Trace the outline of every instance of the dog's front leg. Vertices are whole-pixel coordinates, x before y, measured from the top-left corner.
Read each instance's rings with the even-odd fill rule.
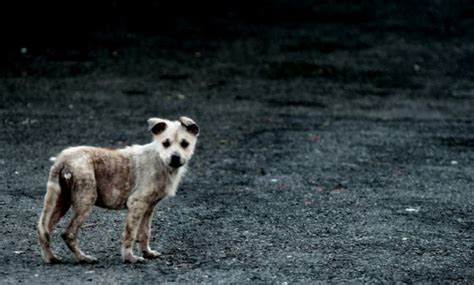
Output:
[[[125,223],[125,228],[123,236],[122,252],[122,256],[123,262],[128,263],[133,263],[140,262],[146,260],[142,257],[136,256],[133,253],[133,245],[137,237],[138,230],[146,212],[150,207],[148,203],[138,200],[133,200],[128,203],[127,202],[128,210]]]
[[[150,238],[151,228],[152,219],[154,211],[154,206],[150,206],[150,207],[145,213],[140,225],[138,236],[139,243],[140,249],[144,258],[151,259],[158,257],[160,253],[156,251],[150,249],[149,242]]]

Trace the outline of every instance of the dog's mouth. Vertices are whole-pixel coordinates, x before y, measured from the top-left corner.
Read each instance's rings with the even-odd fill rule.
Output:
[[[170,167],[174,168],[178,168],[184,165],[183,163],[179,162],[177,162],[171,161],[169,164]]]

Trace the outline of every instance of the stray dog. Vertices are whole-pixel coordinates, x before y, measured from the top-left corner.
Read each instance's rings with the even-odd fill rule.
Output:
[[[136,145],[116,150],[83,146],[68,148],[60,153],[50,171],[44,202],[44,207],[38,223],[38,232],[43,260],[47,263],[59,263],[61,258],[53,254],[50,244],[50,234],[54,225],[61,219],[72,205],[73,211],[72,217],[66,229],[61,236],[78,261],[90,263],[98,260],[94,257],[84,254],[77,245],[77,238],[80,227],[89,215],[94,205],[110,209],[128,209],[121,250],[123,262],[133,263],[157,257],[159,253],[150,249],[149,244],[151,222],[155,205],[166,196],[174,196],[180,179],[186,170],[186,165],[193,154],[199,133],[199,127],[192,119],[181,116],[177,122],[156,118],[149,118],[148,126],[153,135],[153,141],[145,145]],[[138,241],[142,257],[133,254],[133,243]]]

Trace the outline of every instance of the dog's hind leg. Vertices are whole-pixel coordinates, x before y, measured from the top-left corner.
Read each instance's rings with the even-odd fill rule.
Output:
[[[86,255],[82,252],[77,244],[77,239],[80,228],[91,212],[97,198],[96,185],[95,179],[93,173],[81,173],[79,177],[74,177],[73,188],[71,193],[73,208],[73,214],[65,232],[61,236],[78,261],[81,262],[91,263],[97,261],[96,257]]]
[[[44,201],[44,206],[38,225],[38,233],[43,260],[47,263],[57,263],[61,261],[61,258],[53,254],[50,244],[50,235],[54,226],[68,210],[70,206],[70,201],[69,190],[64,182],[59,176],[61,173],[61,165],[54,165],[51,169],[47,186],[47,190]]]

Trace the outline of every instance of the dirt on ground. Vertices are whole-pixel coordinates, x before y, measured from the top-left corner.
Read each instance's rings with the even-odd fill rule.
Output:
[[[259,20],[258,15],[219,19],[198,28],[191,22],[180,22],[172,32],[95,32],[87,49],[20,49],[0,68],[0,184],[0,283],[98,282],[111,283],[171,282],[226,283],[305,283],[317,281],[344,282],[474,282],[474,20],[474,7],[466,1],[457,6],[434,0],[430,6],[391,6],[381,3],[368,13],[363,5],[345,9],[324,5],[313,7],[308,17]],[[62,265],[46,265],[41,260],[35,227],[42,207],[51,157],[67,146],[87,145],[117,148],[151,141],[145,119],[155,116],[174,119],[184,114],[193,118],[202,128],[197,149],[176,197],[164,201],[156,208],[151,246],[161,252],[163,257],[142,264],[126,265],[121,263],[120,248],[125,212],[95,208],[78,238],[83,251],[99,258],[98,264],[77,264],[60,237],[70,213],[56,227],[52,236],[54,251],[66,259]]]

